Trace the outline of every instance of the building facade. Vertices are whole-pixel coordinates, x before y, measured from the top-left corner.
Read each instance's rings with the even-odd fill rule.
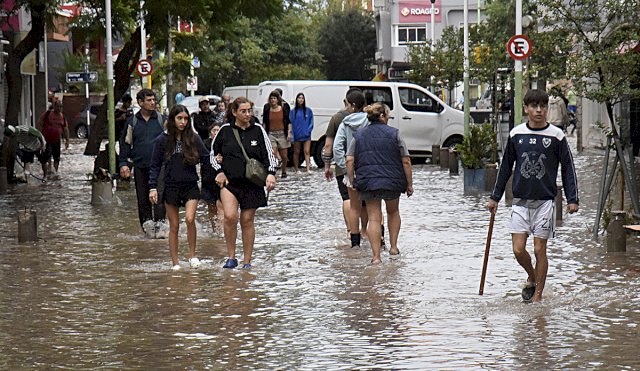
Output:
[[[410,45],[415,44],[424,44],[433,40],[437,41],[445,28],[451,26],[458,28],[463,28],[464,16],[463,12],[464,0],[452,0],[444,2],[443,0],[414,0],[374,0],[374,11],[377,39],[377,50],[375,56],[375,62],[379,72],[384,73],[389,80],[406,81],[405,73],[410,67],[406,60]],[[469,3],[469,24],[476,24],[481,17],[479,11],[481,6],[480,1]],[[432,8],[434,21],[432,28]]]

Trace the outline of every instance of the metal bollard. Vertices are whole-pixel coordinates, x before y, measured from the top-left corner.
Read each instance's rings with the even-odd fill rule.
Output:
[[[440,148],[440,159],[439,157],[440,165],[440,169],[443,170],[447,170],[449,167],[449,148],[447,147],[442,147],[444,148]]]
[[[626,233],[624,229],[624,218],[626,214],[624,211],[611,211],[611,220],[608,225],[607,230],[607,252],[626,252]]]
[[[440,145],[432,145],[432,160],[431,164],[434,165],[438,165],[440,160]]]
[[[459,171],[458,156],[457,152],[455,148],[451,148],[448,155],[449,169],[449,174],[452,175],[459,175]]]
[[[18,211],[18,243],[31,242],[37,242],[37,218],[36,211],[32,209],[26,209],[22,211]]]
[[[562,186],[557,186],[557,193],[555,199],[556,219],[556,221],[561,221],[563,218],[563,211],[562,207],[563,207]]]
[[[5,167],[0,167],[0,195],[6,194],[7,193],[8,185],[7,172],[7,168]]]

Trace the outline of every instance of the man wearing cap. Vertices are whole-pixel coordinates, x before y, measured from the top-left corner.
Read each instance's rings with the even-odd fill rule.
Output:
[[[200,112],[192,114],[193,125],[195,129],[204,142],[209,136],[209,130],[215,121],[216,117],[214,113],[210,108],[210,104],[209,100],[205,95],[199,99],[199,104]]]

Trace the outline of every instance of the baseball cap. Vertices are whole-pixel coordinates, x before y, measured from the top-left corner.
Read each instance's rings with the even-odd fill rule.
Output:
[[[198,103],[207,102],[209,102],[209,100],[206,96],[202,96],[204,97],[199,98]]]

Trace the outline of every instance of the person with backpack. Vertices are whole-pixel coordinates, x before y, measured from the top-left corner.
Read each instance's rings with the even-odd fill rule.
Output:
[[[155,139],[164,131],[165,118],[155,110],[156,95],[151,89],[141,89],[136,96],[140,109],[137,113],[129,118],[120,138],[119,173],[123,179],[129,179],[132,174],[129,165],[130,160],[133,164],[133,174],[135,182],[139,221],[144,233],[151,238],[165,237],[167,232],[165,216],[165,208],[163,202],[153,205],[149,199],[149,179],[151,162]]]
[[[64,135],[65,143],[65,149],[69,149],[69,133],[67,120],[62,112],[62,102],[57,100],[52,103],[52,108],[43,114],[38,121],[37,128],[42,134],[46,142],[46,147],[41,162],[43,162],[43,174],[45,179],[51,175],[55,176],[58,171],[61,153],[61,139]],[[54,174],[49,174],[50,170],[48,164],[53,157],[53,162]]]

